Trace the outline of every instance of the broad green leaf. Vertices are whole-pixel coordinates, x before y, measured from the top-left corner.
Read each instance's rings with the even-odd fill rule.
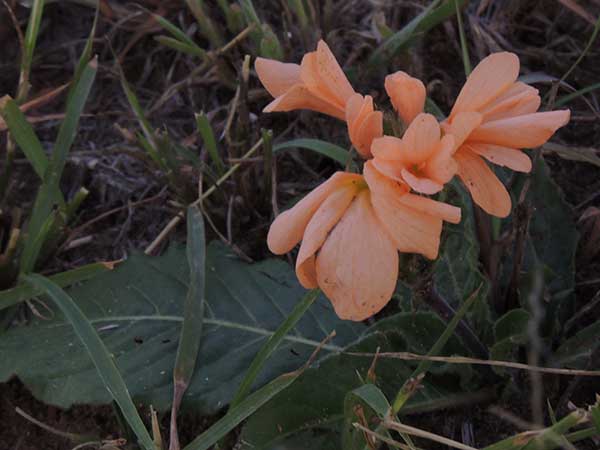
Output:
[[[528,195],[528,199],[532,204],[534,211],[529,227],[529,241],[526,247],[522,270],[526,275],[522,277],[520,285],[521,290],[525,295],[528,290],[527,283],[528,279],[527,275],[535,265],[537,261],[545,267],[545,296],[549,300],[546,304],[544,334],[550,334],[552,330],[561,328],[563,323],[572,315],[575,281],[575,256],[579,235],[573,220],[571,209],[565,200],[562,192],[551,177],[550,171],[543,158],[539,158],[538,163],[533,173]],[[526,296],[522,295],[522,301]]]
[[[344,418],[344,402],[347,393],[363,385],[374,356],[358,356],[353,353],[374,353],[379,346],[381,352],[411,351],[425,354],[446,328],[446,324],[430,313],[401,313],[376,323],[360,341],[348,347],[344,353],[325,357],[319,366],[308,369],[295,384],[274,398],[250,418],[242,432],[243,449],[272,450],[292,436],[307,430],[333,429],[337,440],[341,438],[340,433]],[[402,414],[435,410],[452,398],[454,393],[461,392],[458,378],[446,372],[441,376],[430,374],[423,381],[424,388],[418,391],[402,410]],[[414,370],[416,363],[380,357],[375,367],[376,384],[387,397],[394,395]],[[446,346],[444,354],[469,354],[457,337],[453,336]]]
[[[457,201],[450,201],[462,208],[462,219],[460,224],[444,224],[444,231],[445,237],[440,248],[441,254],[434,266],[433,273],[434,287],[443,299],[456,309],[460,307],[461,302],[466,299],[479,288],[476,302],[468,316],[476,332],[484,342],[493,342],[491,312],[488,299],[489,285],[487,277],[482,274],[479,267],[479,245],[476,234],[473,213],[473,207],[471,199],[465,188],[455,180],[450,183],[457,195]]]
[[[498,319],[494,325],[494,330],[495,342],[490,348],[490,358],[494,360],[509,361],[513,361],[517,359],[519,347],[527,343],[527,328],[530,317],[530,313],[524,309],[518,308],[508,312]],[[498,374],[502,375],[506,372],[505,368],[495,366],[491,368]]]
[[[296,306],[289,316],[285,319],[275,332],[265,343],[258,353],[250,366],[231,403],[231,408],[233,408],[246,397],[257,377],[269,358],[292,329],[312,305],[319,294],[319,290],[316,289],[308,292],[300,302]]]
[[[522,335],[527,333],[527,326],[531,316],[529,312],[523,309],[519,308],[510,311],[505,314],[496,321],[494,325],[494,331],[495,341],[498,342],[516,335]]]
[[[276,395],[284,390],[288,387],[300,376],[304,369],[301,369],[293,372],[281,375],[246,398],[228,412],[225,416],[185,447],[184,450],[208,450],[229,432],[261,407]]]
[[[391,406],[382,391],[376,386],[372,384],[366,384],[353,390],[346,395],[344,401],[344,414],[345,418],[342,442],[342,447],[346,450],[362,450],[366,444],[363,432],[356,430],[352,423],[357,422],[369,427],[386,416],[390,410]]]
[[[58,306],[73,328],[77,336],[81,341],[94,365],[106,389],[117,404],[129,425],[136,434],[139,443],[145,450],[155,450],[155,446],[133,402],[121,375],[115,364],[113,356],[108,351],[97,332],[88,319],[71,297],[66,294],[61,288],[44,277],[36,274],[25,276],[26,281],[30,283],[36,290],[44,290],[47,294]]]
[[[597,321],[582,330],[567,340],[558,348],[553,357],[554,364],[560,367],[565,367],[579,369],[585,369],[593,352],[600,346],[600,321]]]
[[[341,147],[331,143],[317,139],[313,139],[301,138],[277,144],[273,146],[273,152],[278,153],[288,149],[299,148],[307,149],[331,158],[344,166],[352,159],[350,153]]]
[[[115,360],[134,399],[164,411],[170,406],[172,394],[172,374],[189,280],[189,270],[183,248],[173,248],[161,257],[151,257],[135,254],[116,268],[67,291],[96,328]],[[182,404],[205,414],[214,413],[229,403],[255,355],[282,322],[291,312],[306,291],[298,284],[293,269],[284,261],[273,259],[250,265],[242,262],[221,244],[214,242],[208,246],[206,265],[206,311],[199,357],[202,362],[196,369]],[[4,381],[15,374],[28,386],[35,396],[46,403],[66,407],[76,404],[104,404],[111,399],[64,316],[57,312],[52,321],[35,319],[27,326],[13,328],[0,336],[0,352],[3,356],[3,363],[0,367],[0,380]],[[365,327],[361,324],[341,321],[336,317],[329,302],[321,295],[270,357],[253,386],[260,386],[282,373],[295,369],[305,361],[322,339],[335,329],[338,335],[321,351],[322,356],[337,351],[358,337]],[[31,349],[24,354],[23,348]]]

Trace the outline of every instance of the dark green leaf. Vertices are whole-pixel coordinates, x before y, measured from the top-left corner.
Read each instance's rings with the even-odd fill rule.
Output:
[[[36,274],[24,277],[36,290],[43,290],[58,306],[71,325],[87,351],[89,357],[93,362],[105,388],[118,405],[126,420],[137,436],[139,444],[146,450],[155,450],[154,444],[145,426],[138,413],[112,355],[108,351],[97,332],[85,315],[72,299],[59,287],[44,277]]]
[[[183,249],[172,249],[160,258],[134,255],[116,268],[68,290],[69,294],[96,328],[116,362],[134,399],[154,405],[157,409],[166,410],[170,405],[172,394],[172,374],[189,280],[189,270]],[[257,353],[306,292],[298,283],[292,267],[280,260],[273,259],[250,265],[240,261],[220,243],[212,243],[207,249],[206,272],[206,310],[200,352],[201,365],[197,367],[182,404],[203,413],[212,414],[228,404]],[[5,381],[13,375],[20,377],[37,398],[49,404],[65,407],[80,403],[97,404],[109,402],[110,396],[97,376],[83,348],[79,345],[71,327],[63,315],[57,313],[52,320],[35,319],[27,326],[13,328],[0,336],[0,346],[3,362],[0,366],[0,380]],[[335,328],[337,335],[322,351],[323,355],[340,349],[358,337],[365,325],[338,320],[329,302],[321,295],[268,360],[256,381],[256,388],[280,374],[294,369],[304,362],[320,341]]]
[[[296,139],[274,145],[273,150],[274,154],[288,149],[299,148],[307,149],[319,153],[332,159],[344,166],[350,161],[351,154],[341,147],[328,142],[316,139]]]
[[[593,351],[600,347],[600,321],[598,321],[583,329],[562,344],[557,350],[554,355],[554,364],[560,367],[565,367],[579,369],[585,369],[589,361]]]

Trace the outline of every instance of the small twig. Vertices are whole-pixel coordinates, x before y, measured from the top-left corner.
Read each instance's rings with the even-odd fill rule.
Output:
[[[409,446],[401,443],[390,438],[373,431],[359,423],[353,423],[352,425],[356,428],[378,440],[394,447],[399,448],[405,450],[412,450]]]
[[[392,420],[386,420],[383,425],[388,428],[403,433],[423,438],[461,450],[478,450],[473,447],[461,443],[445,437],[423,430],[410,426],[396,422]]]
[[[533,372],[573,376],[579,376],[600,377],[600,371],[593,371],[574,369],[566,369],[545,367],[507,361],[482,359],[459,356],[446,357],[421,355],[408,352],[379,352],[379,358],[388,358],[404,360],[415,360],[419,361],[424,360],[436,362],[441,362],[453,364],[465,364],[484,365],[525,370]],[[375,356],[375,353],[369,352],[344,352],[344,354],[354,356],[367,357],[371,358]]]
[[[528,301],[532,315],[528,323],[527,330],[530,346],[528,354],[528,365],[533,366],[537,366],[539,362],[542,349],[542,343],[539,334],[539,329],[544,316],[544,308],[541,304],[544,282],[542,268],[537,264],[534,269],[534,277],[532,290],[528,297]],[[543,407],[543,381],[539,371],[531,371],[530,375],[531,395],[531,406],[534,423],[543,427],[544,420]]]

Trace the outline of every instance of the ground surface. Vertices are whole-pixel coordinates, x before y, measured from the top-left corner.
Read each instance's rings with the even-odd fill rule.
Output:
[[[47,274],[75,267],[91,261],[120,259],[135,249],[145,249],[177,212],[176,195],[168,189],[160,173],[150,168],[143,153],[127,136],[138,128],[119,83],[115,54],[120,58],[126,75],[146,108],[152,111],[149,117],[154,126],[168,129],[173,138],[198,153],[200,146],[195,140],[192,112],[206,111],[219,134],[224,130],[234,90],[227,81],[237,82],[245,47],[234,48],[221,63],[226,67],[208,69],[193,78],[188,78],[197,63],[155,43],[157,28],[137,6],[107,2],[114,7],[112,15],[101,14],[94,50],[99,56],[100,70],[63,178],[63,190],[69,198],[83,185],[90,191],[74,225],[69,243],[43,263]],[[561,77],[579,56],[591,34],[593,25],[558,1],[494,1],[472,1],[466,12],[466,25],[473,62],[500,48],[516,52],[521,58],[523,73],[536,72]],[[319,19],[314,31],[303,39],[283,40],[287,61],[297,61],[324,36],[344,66],[360,67],[375,43],[372,22],[374,17],[384,17],[390,28],[399,29],[421,10],[420,2],[382,2],[333,0],[316,7]],[[38,403],[16,379],[0,386],[0,448],[25,450],[73,448],[67,439],[53,436],[14,413],[16,406],[55,429],[72,433],[95,434],[104,439],[116,438],[119,428],[110,407],[95,408],[83,406],[64,411]],[[462,84],[463,74],[456,23],[452,19],[430,31],[389,67],[375,73],[358,70],[353,74],[356,85],[370,88],[377,102],[383,102],[382,76],[400,68],[429,82],[429,95],[446,110]],[[216,229],[252,260],[268,255],[264,239],[273,211],[271,196],[254,182],[261,160],[249,160],[232,183],[210,202],[207,209]],[[93,10],[76,2],[58,1],[46,6],[32,77],[33,92],[38,93],[69,81],[93,20]],[[600,207],[600,169],[592,164],[566,160],[550,154],[546,156],[555,179],[571,205],[582,235],[577,265],[577,305],[579,309],[598,296],[599,244],[589,234],[589,223],[581,218],[590,207]],[[346,146],[345,128],[314,114],[260,116],[260,111],[267,99],[254,76],[250,77],[248,100],[250,128],[238,147],[231,145],[234,159],[258,139],[260,127],[273,128],[279,137],[319,137]],[[479,445],[497,440],[516,428],[487,411],[485,405],[476,411],[460,411],[410,419],[406,422],[436,427],[440,433],[467,442],[473,432]],[[297,153],[280,158],[277,168],[279,206],[331,174],[333,163],[312,154]],[[19,44],[5,5],[11,5],[23,31],[29,12],[19,1],[10,0],[0,6],[0,94],[13,94],[18,81]],[[573,122],[554,141],[580,147],[600,148],[600,106],[593,94],[571,103]],[[16,176],[1,209],[29,205],[35,194],[35,175],[21,156],[15,165]],[[600,81],[600,46],[596,43],[567,81],[576,90]],[[194,21],[184,6],[147,0],[143,5],[188,28]],[[281,36],[289,14],[276,2],[255,1],[258,10]],[[45,146],[50,147],[57,130],[57,120],[47,120],[35,126]],[[196,435],[210,419],[185,416],[184,440]],[[62,111],[64,99],[59,99],[35,111],[37,117]],[[549,378],[547,390],[557,400],[568,383]],[[509,397],[504,407],[527,416],[527,405]],[[581,383],[571,399],[574,403],[590,394],[592,383]],[[156,103],[168,88],[187,77],[188,81],[164,102]],[[192,170],[182,175],[193,193],[199,175]],[[600,13],[600,3],[579,1],[593,17]],[[0,133],[0,155],[4,161],[6,133]],[[182,239],[182,229],[178,229],[171,238]],[[597,317],[600,312],[597,307],[590,312]],[[167,246],[167,240],[154,253]],[[167,418],[161,421],[167,430]]]

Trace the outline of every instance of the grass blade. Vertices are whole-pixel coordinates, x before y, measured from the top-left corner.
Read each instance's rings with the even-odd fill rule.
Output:
[[[600,89],[600,82],[598,82],[569,94],[561,97],[556,101],[555,106],[558,107],[562,106],[579,97],[595,90]]]
[[[460,40],[461,50],[461,54],[463,62],[466,77],[470,76],[471,70],[471,64],[468,49],[467,42],[462,19],[462,15],[459,6],[458,0],[454,0],[455,10],[456,14]]]
[[[404,27],[382,43],[381,47],[377,48],[369,60],[369,65],[376,65],[381,64],[408,46],[416,37],[425,33],[453,15],[457,11],[453,0],[449,0],[440,5],[440,0],[434,0],[425,10],[412,20]],[[469,0],[456,0],[459,7],[461,7]]]
[[[320,293],[320,289],[313,289],[307,293],[290,314],[266,342],[253,360],[233,399],[230,404],[230,411],[240,404],[247,395],[268,358],[274,352],[285,337],[301,318],[314,302]]]
[[[94,59],[87,64],[79,80],[73,87],[66,108],[65,118],[61,125],[47,169],[44,175],[43,183],[39,190],[35,200],[32,214],[26,234],[31,238],[25,240],[25,246],[23,252],[28,258],[22,258],[20,264],[20,273],[28,273],[34,269],[43,242],[38,246],[38,239],[31,239],[39,236],[43,226],[55,206],[64,206],[64,200],[59,188],[59,184],[70,148],[75,138],[80,117],[94,81],[97,70],[97,60]]]
[[[251,415],[272,398],[292,384],[303,372],[304,368],[300,370],[286,374],[280,376],[252,394],[240,403],[225,416],[185,447],[184,450],[206,450],[210,448],[217,442],[244,420]]]
[[[444,331],[427,354],[427,356],[434,356],[438,355],[453,334],[456,328],[478,297],[481,287],[480,285],[461,306],[449,323]],[[416,387],[415,382],[420,377],[427,372],[434,361],[428,360],[422,360],[413,372],[411,376],[404,384],[397,394],[392,407],[394,414],[397,414],[414,392]]]
[[[43,179],[48,165],[48,160],[43,148],[32,127],[29,123],[17,104],[11,97],[5,96],[0,102],[0,114],[4,120],[11,134],[40,178]]]
[[[166,36],[157,36],[153,38],[158,42],[158,43],[175,50],[189,55],[198,57],[202,58],[206,57],[206,52],[198,46],[192,46],[185,43],[177,39]]]
[[[60,287],[65,287],[83,281],[90,279],[113,268],[113,263],[107,263],[101,262],[86,265],[78,268],[53,275],[47,278]],[[28,284],[21,284],[8,290],[0,291],[0,310],[4,309],[42,294],[42,290],[36,289],[32,286]]]
[[[186,250],[190,273],[190,281],[184,308],[184,316],[173,375],[174,389],[171,416],[170,450],[180,450],[177,427],[177,414],[184,394],[188,386],[193,374],[199,350],[203,324],[205,301],[205,270],[206,252],[205,233],[202,212],[196,206],[189,206],[187,212],[187,237],[188,241]]]
[[[95,34],[96,32],[99,14],[99,2],[98,4],[95,13],[94,19],[91,30],[75,70],[74,75],[72,82],[73,86],[77,85],[90,61],[92,57],[92,52]],[[69,102],[74,94],[75,96],[75,89],[70,89],[67,102]]]
[[[219,176],[224,175],[225,167],[219,155],[217,144],[214,133],[207,116],[204,112],[195,115],[197,128],[202,138],[205,147],[211,159],[215,165]]]
[[[141,447],[147,450],[156,450],[153,441],[137,411],[122,377],[112,357],[97,333],[84,314],[74,302],[60,287],[41,275],[33,274],[25,276],[25,280],[37,291],[44,291],[57,305],[72,325],[76,333],[86,348],[96,368],[106,387],[115,400],[127,421],[136,434]]]
[[[36,44],[41,22],[45,1],[43,0],[34,0],[32,6],[24,41],[24,46],[21,64],[21,70],[19,84],[19,91],[16,99],[23,102],[27,96],[29,88],[29,76]]]
[[[273,153],[277,153],[287,149],[300,148],[307,149],[328,157],[338,162],[345,167],[351,156],[350,153],[341,147],[331,143],[317,139],[307,139],[301,138],[277,144],[273,146]]]

